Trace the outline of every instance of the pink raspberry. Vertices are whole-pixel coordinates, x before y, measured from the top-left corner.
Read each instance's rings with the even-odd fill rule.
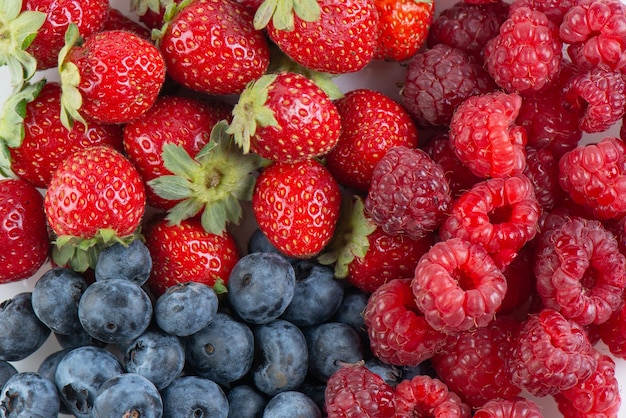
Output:
[[[542,148],[538,149],[527,145],[526,150],[527,163],[524,173],[532,183],[534,187],[535,195],[539,204],[544,211],[548,211],[559,205],[565,199],[566,194],[559,184],[559,167],[558,160],[549,148]]]
[[[448,216],[439,229],[441,239],[459,238],[481,245],[493,259],[499,268],[503,268],[513,260],[521,248],[535,236],[541,209],[536,199],[532,182],[525,175],[521,174],[513,177],[488,179],[476,184],[455,201]]]
[[[515,332],[520,323],[516,320],[500,317],[487,325],[472,332],[465,332],[451,335],[447,338],[445,347],[433,357],[432,364],[440,379],[466,403],[473,408],[481,407],[488,401],[495,398],[510,398],[519,395],[522,389],[511,383],[511,374],[506,362]]]
[[[425,375],[418,375],[409,380],[402,380],[396,387],[396,413],[395,418],[429,417],[440,418],[469,418],[471,415],[470,407],[462,402],[458,395],[454,392],[449,390],[447,386],[441,380]]]
[[[553,22],[559,26],[563,20],[564,15],[568,12],[570,8],[576,4],[578,0],[513,0],[510,5],[510,13],[519,8],[526,7],[543,13]]]
[[[621,308],[613,312],[609,319],[598,327],[598,333],[601,341],[605,343],[611,354],[622,359],[626,359],[626,304],[622,304]]]
[[[535,260],[535,273],[537,281],[537,289],[545,306],[561,312],[564,317],[583,325],[600,324],[608,320],[612,313],[621,306],[623,289],[626,285],[626,257],[620,253],[615,236],[603,227],[599,221],[573,217],[544,231],[539,238]]]
[[[558,27],[543,13],[524,6],[511,11],[508,18],[500,27],[499,34],[488,42],[483,51],[487,70],[492,76],[497,84],[507,92],[526,93],[539,91],[550,85],[558,76],[562,60],[562,43],[558,36]]]
[[[373,221],[390,235],[404,234],[413,239],[419,239],[437,229],[449,207],[451,200],[451,192],[442,168],[436,163],[422,149],[413,149],[402,146],[396,146],[387,151],[375,167],[365,204],[366,211]]]
[[[570,389],[591,376],[598,362],[594,356],[594,350],[581,326],[569,321],[558,312],[548,308],[542,310],[538,314],[529,316],[519,328],[507,361],[512,374],[512,382],[532,394],[539,397],[556,394],[564,390]]]
[[[484,404],[481,408],[477,409],[474,415],[474,418],[543,418],[542,410],[538,404],[532,400],[517,396],[509,399],[493,399]]]
[[[525,156],[526,134],[523,128],[515,124],[522,101],[522,97],[514,93],[494,92],[469,98],[457,107],[450,124],[450,139],[453,150],[459,159],[476,175],[480,177],[506,177],[522,173],[525,167]]]
[[[589,209],[595,217],[601,220],[618,219],[626,215],[626,145],[619,139],[612,137],[606,137],[599,142],[594,144],[581,145],[564,155],[559,161],[559,181],[562,188],[567,192],[574,202]]]
[[[568,55],[577,66],[584,69],[599,68],[610,71],[621,70],[626,64],[626,6],[619,0],[581,0],[568,10],[564,17],[559,29],[562,41],[568,44]]]
[[[435,329],[448,333],[461,332],[485,326],[492,321],[506,294],[506,280],[501,271],[482,246],[459,238],[453,238],[434,244],[431,248],[419,261],[411,284],[417,306],[429,324]]]
[[[370,296],[363,315],[373,354],[386,363],[399,366],[415,366],[430,358],[442,348],[445,338],[445,334],[435,330],[427,323],[423,315],[416,306],[411,286],[411,279],[396,279],[383,284]]]

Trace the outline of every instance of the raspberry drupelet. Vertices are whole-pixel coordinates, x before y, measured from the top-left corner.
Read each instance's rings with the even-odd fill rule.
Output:
[[[533,183],[535,195],[539,204],[544,211],[549,211],[561,204],[564,199],[566,194],[559,184],[559,169],[558,160],[549,148],[538,148],[527,146],[526,151],[527,162],[524,174]]]
[[[534,269],[537,282],[536,286],[545,306],[561,312],[564,317],[581,325],[600,324],[608,320],[612,313],[621,306],[623,290],[626,284],[626,257],[620,253],[615,236],[598,221],[576,217],[572,217],[543,231],[538,240]]]
[[[626,304],[623,304],[621,308],[613,312],[609,319],[598,327],[598,331],[601,341],[605,343],[611,354],[622,359],[626,359]]]
[[[396,387],[396,418],[428,417],[467,418],[471,417],[471,409],[467,404],[463,403],[457,394],[449,389],[441,380],[425,375],[418,375],[409,380],[402,380]]]
[[[515,124],[522,101],[522,97],[514,93],[495,92],[471,97],[458,106],[453,115],[450,125],[450,141],[455,154],[477,177],[506,177],[522,173],[526,165],[525,147],[527,140],[524,128]]]
[[[534,401],[519,396],[508,399],[492,399],[486,403],[474,413],[474,418],[543,418],[541,407]]]
[[[450,214],[442,224],[439,230],[439,234],[442,239],[458,238],[481,245],[493,259],[499,268],[504,268],[515,258],[519,250],[535,236],[541,210],[534,193],[534,185],[525,175],[521,174],[513,177],[487,179],[475,185],[456,200],[451,209]]]
[[[507,288],[506,279],[493,260],[480,244],[472,243],[459,238],[453,238],[434,244],[431,248],[419,261],[411,284],[417,306],[429,324],[435,329],[447,333],[461,332],[485,326],[492,321],[505,296]]]
[[[573,6],[577,3],[577,0],[513,0],[510,5],[509,9],[509,13],[511,13],[518,8],[525,7],[544,13],[549,19],[557,25],[561,24],[564,16],[569,10]]]

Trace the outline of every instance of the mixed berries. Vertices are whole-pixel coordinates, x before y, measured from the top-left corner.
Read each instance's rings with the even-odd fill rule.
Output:
[[[616,362],[626,356],[626,5],[618,0],[464,0],[437,11],[433,0],[133,0],[122,8],[105,0],[6,0],[0,7],[0,65],[6,67],[8,96],[0,112],[0,286],[31,279],[33,287],[0,300],[0,417],[70,415],[81,418],[214,416],[519,418],[546,416],[536,399],[547,399],[565,418],[617,417],[622,402]],[[343,76],[392,77],[374,69],[393,65],[401,75],[394,95],[378,91],[375,82],[346,89]],[[32,357],[51,337],[61,346],[32,371],[19,371],[15,363]]]

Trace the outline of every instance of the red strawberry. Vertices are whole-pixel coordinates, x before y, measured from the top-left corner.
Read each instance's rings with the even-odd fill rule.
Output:
[[[206,232],[197,218],[187,219],[176,225],[172,225],[164,217],[158,217],[146,226],[144,232],[145,242],[151,254],[153,266],[150,277],[147,283],[153,294],[157,297],[165,292],[167,288],[175,284],[193,281],[206,284],[214,288],[218,293],[224,291],[231,271],[240,257],[234,238],[228,232],[218,235]]]
[[[234,134],[235,140],[243,149],[246,154],[250,150],[264,158],[275,161],[293,161],[320,156],[331,150],[338,142],[341,129],[341,123],[337,109],[326,93],[312,81],[300,74],[287,72],[265,75],[247,86],[233,110],[233,120],[227,132]]]
[[[252,199],[252,209],[260,229],[274,246],[285,255],[300,258],[309,258],[319,253],[333,236],[339,215],[341,199],[339,186],[328,170],[316,160],[304,160],[296,162],[275,162],[264,169],[258,177]]]
[[[56,264],[63,265],[69,264],[74,269],[80,271],[94,266],[98,252],[106,244],[117,242],[127,242],[133,239],[145,211],[145,191],[139,175],[130,162],[119,152],[108,146],[98,145],[79,150],[66,159],[59,165],[52,178],[44,200],[47,219],[50,226],[57,236],[54,256]]]
[[[356,72],[365,67],[374,57],[376,51],[378,32],[378,16],[373,0],[312,0],[299,2],[291,0],[265,0],[256,12],[255,19],[255,28],[266,28],[270,38],[282,51],[297,63],[313,70],[334,74]]]
[[[247,84],[264,74],[269,64],[269,48],[263,32],[254,29],[252,24],[253,16],[251,11],[241,4],[230,0],[184,0],[173,10],[173,16],[166,15],[166,24],[159,39],[159,45],[165,59],[169,76],[178,83],[190,89],[211,94],[236,94],[241,92]]]
[[[379,34],[376,58],[397,61],[403,61],[415,55],[425,42],[434,17],[434,0],[373,0],[379,16]]]
[[[43,206],[43,197],[36,188],[24,180],[14,179],[0,179],[0,240],[0,284],[26,279],[35,273],[44,263],[48,258],[50,245]]]
[[[87,120],[105,123],[126,123],[146,112],[153,104],[157,97],[165,80],[165,61],[156,46],[136,33],[123,30],[102,31],[88,38],[80,45],[80,38],[76,25],[70,25],[66,34],[66,45],[60,55],[60,72],[63,90],[63,121],[66,126],[71,126],[70,118],[83,122]]]

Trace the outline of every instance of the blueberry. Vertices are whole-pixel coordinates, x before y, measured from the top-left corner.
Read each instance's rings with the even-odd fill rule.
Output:
[[[284,391],[276,395],[270,399],[265,408],[263,415],[264,418],[321,418],[322,416],[320,409],[314,401],[302,392],[294,391]]]
[[[289,321],[300,327],[316,325],[327,322],[338,309],[343,299],[344,291],[343,285],[335,278],[333,268],[325,266],[311,260],[302,260],[293,263],[296,278],[294,295],[292,301],[281,316],[281,318]]]
[[[0,360],[0,388],[2,387],[11,376],[18,373],[17,369],[10,363],[6,361]]]
[[[305,338],[302,332],[296,325],[281,319],[277,319],[267,324],[259,325],[254,328],[255,350],[255,363],[252,373],[254,384],[260,391],[271,396],[283,391],[292,390],[298,387],[305,380],[307,373],[308,352]]]
[[[366,327],[364,322],[363,313],[366,307],[369,297],[367,293],[355,288],[349,288],[344,292],[344,296],[339,308],[335,314],[331,319],[332,322],[339,322],[347,324],[352,327],[363,336],[367,335]]]
[[[99,389],[93,403],[91,418],[120,418],[127,417],[160,418],[163,416],[163,404],[161,396],[157,388],[149,380],[142,376],[132,373],[125,373],[113,377],[104,382]]]
[[[231,316],[225,313],[218,312],[215,317],[205,328],[187,338],[186,357],[188,365],[200,376],[224,385],[242,378],[250,370],[254,355],[254,341],[253,334],[248,325],[236,320]]]
[[[174,285],[168,288],[166,292],[157,299],[154,310],[154,314],[155,320],[161,329],[170,334],[184,337],[198,332],[209,324],[217,312],[218,308],[218,298],[214,290],[208,285],[198,282],[187,282]]]
[[[142,288],[127,280],[121,279],[109,279],[92,283],[84,293],[80,301],[78,312],[80,321],[85,330],[93,337],[98,340],[109,343],[124,343],[136,338],[144,332],[150,324],[153,310],[150,298]]]
[[[289,262],[297,260],[294,258],[288,257],[281,252],[270,242],[265,234],[258,228],[253,231],[253,232],[249,238],[247,247],[248,253],[255,253],[259,252],[266,253],[272,253],[280,255],[286,258]]]
[[[89,418],[97,391],[105,381],[124,372],[121,364],[113,354],[104,349],[92,346],[86,346],[73,349],[69,352],[59,361],[55,374],[55,382],[61,399],[74,416],[80,418]]]
[[[145,244],[141,241],[136,239],[127,245],[117,243],[102,250],[99,254],[94,271],[96,280],[119,279],[129,280],[139,286],[145,284],[149,277],[152,267],[152,259],[149,251]]]
[[[250,385],[243,384],[234,387],[229,391],[227,396],[229,404],[230,410],[228,418],[256,418],[261,417],[264,409],[267,403],[265,396],[254,387]]]
[[[285,310],[293,298],[295,287],[295,273],[291,264],[282,256],[272,253],[251,253],[241,258],[232,270],[227,283],[229,303],[234,312],[245,321],[252,324],[262,324],[267,323],[279,317]]]
[[[143,376],[150,380],[158,389],[162,389],[169,385],[176,378],[180,375],[184,367],[185,361],[185,349],[179,337],[169,334],[157,329],[152,330],[148,330],[129,344],[125,351],[124,358],[124,365],[127,372],[138,374]]]
[[[81,297],[88,285],[84,278],[79,274],[69,269],[58,267],[45,272],[36,283],[32,292],[32,301],[33,309],[38,318],[55,333],[67,335],[77,333],[83,329],[78,317],[78,305]]]
[[[326,382],[323,382],[311,376],[307,376],[307,378],[297,389],[298,391],[303,393],[313,400],[321,411],[325,411],[325,393],[327,385]]]
[[[54,333],[54,337],[61,347],[65,349],[71,349],[90,345],[99,347],[104,348],[109,344],[96,339],[89,334],[85,330],[81,328],[79,332],[67,335]]]
[[[227,418],[229,411],[229,403],[225,394],[218,384],[209,379],[196,376],[185,376],[177,379],[170,385],[162,391],[163,402],[164,406],[164,418]]]
[[[15,295],[11,298],[3,301],[0,305],[0,360],[11,361],[16,361],[23,360],[42,346],[50,334],[50,329],[37,318],[32,306],[32,292],[23,292]]]
[[[353,328],[346,324],[335,322],[330,322],[304,329],[309,356],[309,372],[318,379],[325,381],[336,371],[341,367],[342,363],[355,363],[363,360],[364,356],[364,352],[361,337]]]
[[[375,357],[365,360],[365,367],[382,378],[388,385],[392,386],[396,386],[402,378],[403,372],[401,368],[383,362],[379,359]]]
[[[55,383],[55,378],[56,370],[60,361],[65,355],[71,351],[70,349],[64,349],[53,352],[46,357],[44,359],[39,366],[37,373]],[[60,406],[59,411],[62,414],[70,414],[68,409],[64,403],[60,402]]]
[[[56,386],[50,379],[46,378],[35,372],[22,372],[13,375],[4,385],[0,397],[0,416],[7,418],[24,418],[28,417],[45,418],[50,418],[57,417],[59,413],[60,402]]]

